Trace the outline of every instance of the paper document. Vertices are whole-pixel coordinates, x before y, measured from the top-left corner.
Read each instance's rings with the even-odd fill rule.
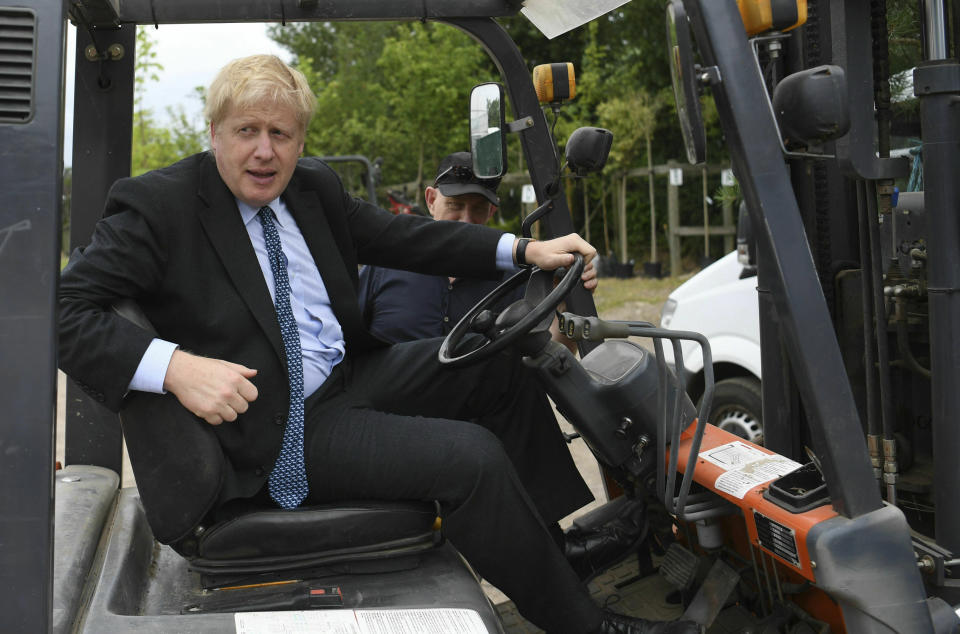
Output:
[[[387,610],[330,610],[235,613],[235,625],[237,634],[487,634],[487,630],[477,612],[467,609],[409,609]]]

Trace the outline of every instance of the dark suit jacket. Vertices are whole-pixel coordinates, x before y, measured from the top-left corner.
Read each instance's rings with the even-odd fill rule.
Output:
[[[387,342],[395,343],[446,336],[474,306],[512,275],[513,271],[505,272],[500,279],[491,280],[461,277],[451,283],[447,276],[428,275],[391,268],[366,266],[359,272],[359,300],[364,323],[371,333]],[[498,313],[524,295],[525,287],[521,284],[511,293],[488,307]]]
[[[262,485],[278,454],[289,404],[284,350],[274,307],[233,196],[220,177],[212,154],[200,153],[161,170],[115,183],[89,246],[74,253],[60,280],[60,367],[112,411],[120,411],[129,451],[148,518],[159,540],[172,542],[187,533],[219,499],[254,494]],[[317,159],[302,159],[283,195],[311,250],[344,333],[348,357],[381,344],[364,329],[357,301],[358,263],[461,276],[495,277],[494,254],[500,232],[463,223],[447,223],[410,215],[393,215],[347,194],[334,171]],[[256,368],[259,396],[236,422],[210,426],[185,411],[171,395],[126,394],[126,389],[153,335],[112,313],[108,307],[122,297],[136,300],[161,336],[187,351]]]

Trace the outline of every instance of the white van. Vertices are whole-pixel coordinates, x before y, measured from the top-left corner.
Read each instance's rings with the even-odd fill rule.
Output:
[[[725,430],[762,445],[761,372],[758,301],[755,268],[740,262],[735,250],[704,269],[673,291],[669,296],[661,312],[661,327],[702,333],[710,343],[712,352],[715,388],[709,422]],[[684,367],[688,391],[695,402],[699,402],[704,388],[703,360],[700,347],[692,341],[683,341],[682,346]],[[667,362],[675,366],[671,345],[663,347]]]

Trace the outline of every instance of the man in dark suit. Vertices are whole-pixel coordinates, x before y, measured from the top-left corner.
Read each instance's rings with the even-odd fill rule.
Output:
[[[60,366],[94,397],[123,414],[125,435],[145,510],[157,539],[174,544],[203,522],[228,512],[232,505],[251,502],[286,508],[353,498],[439,500],[446,534],[478,571],[514,599],[523,614],[551,632],[640,632],[656,626],[602,612],[588,597],[543,525],[578,503],[577,476],[554,430],[530,429],[521,418],[528,372],[507,355],[459,372],[445,371],[436,361],[437,340],[385,347],[362,328],[356,295],[358,262],[463,276],[493,276],[516,261],[551,269],[571,263],[573,251],[591,259],[596,252],[576,235],[528,244],[484,227],[390,214],[346,194],[335,174],[322,164],[297,164],[315,101],[303,76],[273,56],[254,56],[229,63],[210,86],[207,105],[212,151],[114,185],[89,247],[74,253],[61,281]],[[156,329],[156,335],[112,313],[109,307],[122,298],[136,300]],[[529,451],[550,468],[519,477],[512,462]],[[477,386],[454,399],[452,386],[462,381]],[[551,480],[560,477],[573,481],[571,496]]]

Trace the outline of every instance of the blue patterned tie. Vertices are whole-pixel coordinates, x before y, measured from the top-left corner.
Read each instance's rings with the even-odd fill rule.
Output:
[[[266,247],[275,284],[275,308],[277,313],[286,355],[290,390],[289,412],[279,456],[269,477],[268,486],[271,497],[284,509],[295,509],[308,494],[308,486],[304,461],[304,407],[302,354],[298,326],[293,314],[290,301],[290,286],[286,262],[282,252],[280,238],[274,222],[273,211],[268,205],[259,209],[258,218],[263,228]]]

